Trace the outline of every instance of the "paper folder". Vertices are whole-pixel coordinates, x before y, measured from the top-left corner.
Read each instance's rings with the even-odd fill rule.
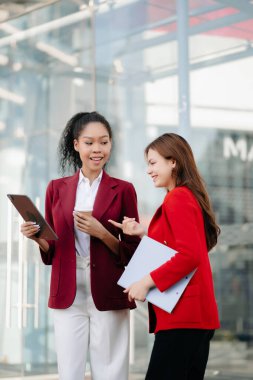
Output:
[[[125,289],[148,274],[169,260],[175,255],[176,251],[146,236],[144,236],[141,241],[125,270],[117,283]],[[189,282],[197,269],[193,271],[171,287],[162,293],[158,288],[153,288],[147,293],[146,299],[151,303],[170,313],[171,313],[173,309],[179,300]]]

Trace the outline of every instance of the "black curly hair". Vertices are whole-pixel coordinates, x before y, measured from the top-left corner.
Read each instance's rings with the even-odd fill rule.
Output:
[[[95,111],[91,112],[80,112],[74,115],[67,123],[62,133],[59,143],[58,147],[59,165],[61,173],[64,174],[67,169],[76,171],[78,168],[82,167],[82,162],[80,158],[79,154],[74,148],[74,140],[78,138],[85,127],[88,123],[93,122],[98,122],[102,123],[105,127],[109,135],[110,139],[112,139],[112,130],[110,125],[108,121],[102,115]]]

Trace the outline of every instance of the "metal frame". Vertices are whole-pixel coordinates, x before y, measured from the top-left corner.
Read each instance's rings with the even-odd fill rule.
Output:
[[[248,20],[252,18],[252,14],[247,13],[239,13],[231,15],[220,18],[217,20],[213,20],[202,23],[198,25],[193,26],[189,28],[189,37],[194,35],[203,33],[231,25],[237,23]],[[168,33],[158,37],[155,37],[151,39],[146,41],[142,41],[131,45],[129,47],[125,52],[125,54],[129,54],[138,51],[150,48],[156,46],[160,44],[167,43],[173,41],[177,39],[177,35],[176,31],[171,33]],[[179,3],[182,0],[178,0]]]
[[[188,39],[189,33],[189,19],[188,0],[177,0],[177,17],[178,51],[178,110],[179,120],[178,133],[189,139],[190,131],[190,106],[189,83],[189,43]]]
[[[250,13],[252,17],[253,15],[253,5],[250,5],[253,3],[251,3],[247,0],[214,0],[217,2],[226,7],[232,7],[237,9],[243,12]]]

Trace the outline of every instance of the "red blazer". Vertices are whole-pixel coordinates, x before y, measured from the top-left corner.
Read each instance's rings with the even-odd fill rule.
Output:
[[[120,243],[119,256],[113,254],[107,246],[97,238],[91,237],[90,254],[91,290],[94,302],[98,310],[102,311],[136,307],[134,302],[129,302],[121,287],[116,284],[124,270],[124,266],[128,263],[139,242],[139,238],[124,235],[121,231],[108,222],[108,218],[121,222],[124,216],[134,217],[138,221],[137,200],[133,184],[111,177],[104,172],[95,200],[93,214],[114,236],[121,239]],[[48,186],[46,194],[45,213],[46,219],[55,231],[59,238],[57,241],[49,241],[50,248],[48,253],[41,251],[41,256],[44,263],[52,266],[49,302],[49,307],[63,309],[72,305],[76,292],[76,260],[73,212],[79,175],[79,171],[72,176],[51,181]]]
[[[190,190],[186,187],[176,187],[166,195],[163,203],[156,212],[150,224],[148,234],[152,238],[174,249],[178,252],[173,258],[157,269],[151,272],[151,276],[160,291],[165,291],[197,267],[197,270],[172,313],[168,313],[153,305],[149,305],[150,319],[150,332],[169,329],[187,328],[208,329],[215,329],[219,327],[219,323],[217,307],[215,299],[212,275],[206,243],[202,211],[196,199]]]

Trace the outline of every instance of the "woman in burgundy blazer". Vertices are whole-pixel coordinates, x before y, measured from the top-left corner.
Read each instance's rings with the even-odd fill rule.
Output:
[[[148,174],[152,177],[155,187],[163,187],[167,189],[167,193],[163,202],[154,215],[148,228],[148,236],[163,244],[167,245],[177,251],[174,257],[126,290],[130,300],[144,300],[149,289],[155,286],[162,292],[169,288],[196,268],[197,270],[171,314],[149,303],[150,331],[155,333],[155,341],[147,374],[145,380],[203,380],[209,351],[209,343],[215,329],[219,328],[219,322],[208,251],[216,245],[219,232],[204,184],[198,172],[190,146],[181,136],[171,133],[160,136],[149,145],[145,151],[148,163]],[[123,220],[122,224],[111,222],[116,226],[121,227],[125,233],[142,237],[145,233],[144,228],[131,218]]]
[[[58,241],[49,241],[49,250],[45,253],[41,248],[41,256],[44,263],[52,266],[49,307],[60,309],[65,309],[72,305],[76,292],[76,257],[73,214],[79,171],[72,176],[58,179],[50,182],[47,189],[45,210],[46,218],[58,236]],[[134,308],[135,306],[122,291],[121,287],[116,284],[140,240],[121,233],[121,239],[118,244],[118,255],[114,254],[102,240],[91,236],[90,247],[91,289],[94,302],[98,310],[102,311],[129,308]],[[138,218],[136,195],[133,185],[125,181],[110,177],[104,170],[101,181],[96,197],[92,214],[113,236],[118,239],[119,230],[107,221],[112,217],[119,221],[125,214]]]
[[[83,380],[88,348],[90,355],[91,372],[93,380],[128,380],[129,324],[129,310],[135,307],[134,301],[129,299],[117,282],[140,241],[139,237],[126,235],[118,228],[109,223],[108,219],[122,220],[126,214],[138,220],[137,202],[135,190],[131,183],[110,176],[103,170],[110,156],[112,144],[112,132],[108,121],[95,111],[90,113],[79,113],[73,116],[67,124],[63,132],[59,147],[60,161],[63,170],[67,166],[73,167],[76,171],[74,175],[50,181],[47,189],[45,211],[46,219],[59,237],[57,241],[48,241],[34,236],[40,229],[30,221],[21,225],[21,232],[39,244],[42,259],[45,264],[52,265],[49,307],[54,309],[54,320],[58,365],[60,380]],[[88,205],[93,208],[92,215],[84,212]]]

